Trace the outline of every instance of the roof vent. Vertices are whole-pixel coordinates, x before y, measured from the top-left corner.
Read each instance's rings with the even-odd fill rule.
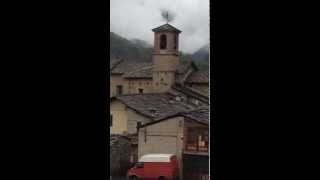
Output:
[[[174,97],[170,97],[169,99],[169,103],[172,104],[174,103],[175,98]]]
[[[177,96],[175,99],[175,100],[180,102],[182,99],[180,96]]]
[[[155,114],[156,114],[156,110],[151,108],[149,110],[150,113]]]

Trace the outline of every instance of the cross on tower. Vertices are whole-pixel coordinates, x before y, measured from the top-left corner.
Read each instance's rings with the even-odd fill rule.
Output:
[[[161,13],[161,17],[162,15],[163,20],[165,20],[167,24],[172,21],[173,21],[174,17],[174,14],[168,10],[162,10]]]
[[[164,17],[167,23],[168,24],[170,20],[169,13],[167,10],[164,15]]]

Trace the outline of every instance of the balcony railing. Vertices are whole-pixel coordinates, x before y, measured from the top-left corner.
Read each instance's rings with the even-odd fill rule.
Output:
[[[199,144],[186,144],[185,149],[186,151],[190,151],[203,152],[208,152],[208,146],[204,145],[199,145],[202,143],[197,143]]]

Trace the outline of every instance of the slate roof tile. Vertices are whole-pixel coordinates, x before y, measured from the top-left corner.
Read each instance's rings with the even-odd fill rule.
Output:
[[[129,95],[117,96],[116,98],[125,104],[130,108],[145,116],[149,117],[150,119],[154,120],[181,112],[189,111],[196,108],[194,106],[185,102],[176,100],[175,97],[167,93],[163,93],[161,94],[134,94]]]
[[[198,70],[200,71],[195,71],[191,73],[189,77],[186,79],[186,83],[209,83],[209,70]]]
[[[200,123],[209,124],[209,109],[198,109],[196,110],[187,112],[183,112],[179,114],[183,116],[186,118],[187,118],[200,122]]]

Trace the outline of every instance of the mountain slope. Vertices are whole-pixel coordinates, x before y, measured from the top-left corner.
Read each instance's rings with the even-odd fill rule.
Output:
[[[208,66],[209,64],[209,45],[205,45],[193,54],[192,53],[192,58],[197,65],[202,66]]]
[[[152,58],[152,45],[151,45],[146,42],[142,40],[137,39],[131,40],[126,39],[116,34],[117,33],[110,32],[110,59],[118,57],[127,59],[131,61],[138,61],[140,62],[145,61],[143,62],[148,61],[150,62]],[[184,61],[193,61],[200,67],[207,68],[209,60],[209,46],[207,45],[192,54],[185,53],[181,52],[181,60]]]
[[[147,43],[143,42],[144,41],[138,40],[130,41],[112,32],[110,32],[110,58],[120,57],[122,58],[129,59],[135,61],[149,61],[151,60],[152,48],[147,46]]]

